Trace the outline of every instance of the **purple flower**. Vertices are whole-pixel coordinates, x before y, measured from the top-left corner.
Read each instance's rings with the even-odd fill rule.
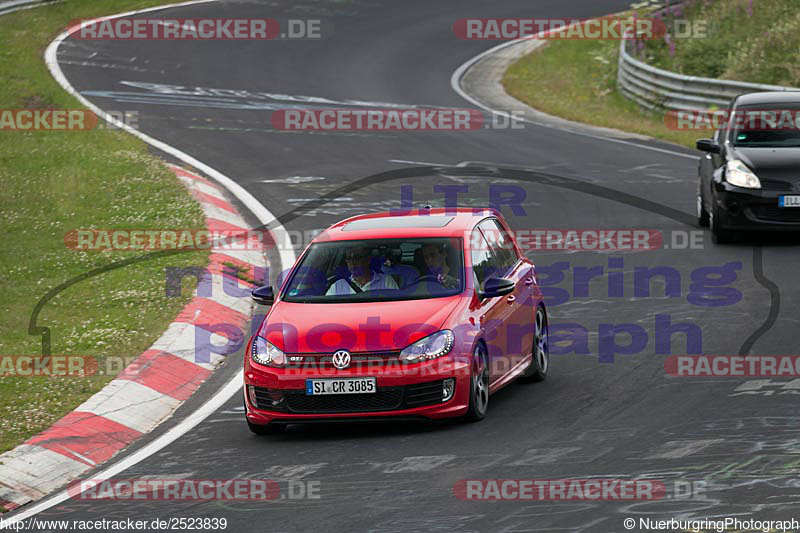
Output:
[[[673,57],[675,56],[675,43],[671,38],[669,34],[667,34],[669,33],[665,34],[665,42],[668,44],[670,52],[670,56]]]
[[[752,16],[753,14],[753,0],[749,0],[748,6],[746,10],[748,14],[748,16]]]

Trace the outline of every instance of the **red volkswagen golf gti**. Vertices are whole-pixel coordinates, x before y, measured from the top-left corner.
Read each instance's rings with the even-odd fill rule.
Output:
[[[499,211],[467,209],[424,209],[401,216],[388,212],[349,218],[328,228],[311,242],[276,291],[270,286],[253,290],[254,300],[272,307],[247,346],[244,368],[244,402],[248,426],[256,434],[282,432],[288,424],[337,420],[390,419],[437,419],[460,416],[479,421],[486,415],[490,395],[519,377],[532,381],[544,380],[549,364],[547,315],[533,265],[520,251]]]

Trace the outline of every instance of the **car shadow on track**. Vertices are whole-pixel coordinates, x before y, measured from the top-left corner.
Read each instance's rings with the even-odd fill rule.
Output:
[[[773,246],[795,246],[800,245],[800,232],[768,232],[748,231],[736,232],[735,239],[730,245],[735,245],[758,246],[762,245]]]

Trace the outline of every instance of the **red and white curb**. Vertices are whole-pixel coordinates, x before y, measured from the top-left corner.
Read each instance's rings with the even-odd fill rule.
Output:
[[[207,270],[211,277],[211,297],[195,295],[157,341],[101,390],[49,428],[10,451],[0,455],[0,505],[10,510],[41,498],[111,458],[142,435],[151,431],[173,413],[225,359],[225,355],[213,351],[213,344],[222,345],[225,341],[213,341],[216,334],[208,325],[225,324],[244,329],[253,309],[249,299],[230,296],[223,291],[224,265],[233,264],[245,271],[247,279],[256,279],[255,272],[266,268],[264,251],[250,245],[246,252],[212,247]],[[240,230],[244,232],[250,229],[219,185],[176,166],[171,166],[176,175],[186,186],[205,211],[207,229]],[[204,337],[212,340],[212,346],[204,345],[203,350],[211,350],[210,361],[199,363],[195,361],[197,328],[208,329]],[[240,287],[252,287],[251,283],[238,278],[234,282]]]

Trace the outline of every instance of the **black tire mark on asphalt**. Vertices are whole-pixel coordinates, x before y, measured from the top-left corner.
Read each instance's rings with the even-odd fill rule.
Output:
[[[271,223],[257,227],[256,230],[274,230],[277,225],[284,225],[302,216],[308,211],[321,207],[333,200],[364,187],[401,179],[428,177],[432,174],[452,176],[475,177],[483,176],[515,180],[563,188],[620,203],[650,212],[689,226],[695,227],[695,217],[682,211],[624,192],[573,178],[535,171],[479,166],[454,167],[420,166],[392,170],[372,175],[353,181],[302,205],[278,217]],[[39,301],[32,312],[29,324],[29,335],[42,335],[42,356],[51,356],[50,327],[36,327],[38,316],[46,303],[60,292],[76,283],[105,272],[140,262],[192,250],[161,250],[100,267],[70,279],[47,292]],[[767,332],[776,322],[780,307],[780,294],[778,286],[763,274],[763,255],[761,246],[755,246],[753,252],[753,270],[756,281],[770,292],[771,298],[770,309],[766,321],[746,339],[740,350],[740,355],[746,355],[757,340]]]
[[[758,245],[753,247],[753,271],[756,281],[763,286],[769,291],[771,300],[769,313],[763,324],[745,340],[739,351],[739,355],[747,356],[757,340],[773,327],[776,321],[780,310],[780,290],[776,283],[766,277],[763,271],[763,250],[762,246]]]

